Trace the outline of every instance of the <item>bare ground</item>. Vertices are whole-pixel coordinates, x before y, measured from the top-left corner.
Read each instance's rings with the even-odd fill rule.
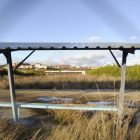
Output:
[[[94,89],[90,89],[82,90],[77,89],[71,90],[73,89],[67,90],[63,90],[65,89],[60,90],[56,90],[36,89],[17,89],[16,92],[16,98],[17,102],[31,102],[48,103],[44,101],[37,101],[36,98],[41,97],[69,97],[76,98],[79,100],[73,102],[76,103],[83,103],[89,101],[101,101],[99,100],[106,101],[115,101],[119,100],[119,94],[120,94],[119,90],[113,91],[115,90],[109,89],[102,89],[98,91],[99,90]],[[21,118],[30,117],[34,118],[39,117],[43,117],[47,114],[45,114],[45,110],[31,109],[21,109],[21,113],[20,114]],[[124,101],[133,102],[139,105],[140,105],[140,90],[125,90]],[[1,89],[0,92],[0,102],[10,102],[10,94],[9,90],[3,89]],[[12,118],[12,112],[11,108],[0,108],[0,117],[11,118]],[[127,110],[124,110],[125,114],[128,114],[135,111],[135,109],[131,109]],[[56,101],[55,101],[56,103],[58,102]]]

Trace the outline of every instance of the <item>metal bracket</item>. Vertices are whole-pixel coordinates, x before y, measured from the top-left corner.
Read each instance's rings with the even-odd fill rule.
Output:
[[[110,52],[116,62],[120,69],[121,71],[121,67],[119,63],[114,55],[110,49],[109,50]]]
[[[133,54],[135,54],[135,49],[122,49],[121,51]]]
[[[7,53],[3,53],[3,54],[6,58],[7,59],[8,58],[8,54]]]
[[[35,50],[33,50],[28,56],[15,67],[14,72],[26,59],[33,53],[34,53]]]

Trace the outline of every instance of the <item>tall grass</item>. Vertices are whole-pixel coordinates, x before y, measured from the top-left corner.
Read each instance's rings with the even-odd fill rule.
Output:
[[[114,89],[114,82],[115,84],[115,88],[118,89],[120,88],[120,82],[121,78],[119,77],[108,76],[104,74],[100,76],[96,75],[82,75],[78,74],[80,75],[42,75],[26,76],[14,75],[15,87],[18,89],[97,89],[96,84],[98,84],[99,89]],[[128,78],[126,78],[126,85],[125,87],[129,89],[139,89],[140,87],[140,81],[133,80]],[[5,74],[5,76],[0,76],[0,89],[8,89],[9,87],[9,83],[8,78]]]
[[[51,120],[47,121],[42,120],[42,123],[37,126],[31,127],[29,128],[21,126],[18,124],[9,124],[7,120],[1,119],[0,122],[0,139],[5,140],[30,140],[28,139],[37,140],[46,140],[44,139],[51,140],[125,140],[132,139],[136,140],[140,139],[140,123],[138,123],[134,126],[130,126],[131,116],[126,119],[122,120],[125,124],[124,128],[123,126],[117,125],[117,115],[114,113],[97,112],[92,116],[88,117],[88,115],[83,115],[83,113],[79,111],[73,111],[69,112],[69,110],[52,110],[53,114],[53,116],[51,113]],[[64,118],[62,114],[66,113]],[[60,120],[58,121],[56,123],[56,120]]]

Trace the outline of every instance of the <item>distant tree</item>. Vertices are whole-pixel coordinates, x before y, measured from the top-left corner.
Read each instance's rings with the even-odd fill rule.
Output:
[[[1,68],[0,71],[0,76],[3,76],[8,74],[7,70],[3,68]]]

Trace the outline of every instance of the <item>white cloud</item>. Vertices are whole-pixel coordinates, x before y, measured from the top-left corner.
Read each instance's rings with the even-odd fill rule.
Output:
[[[94,52],[90,52],[85,54],[81,54],[75,55],[71,57],[66,57],[61,59],[61,62],[64,64],[77,65],[86,66],[84,65],[89,66],[96,66],[108,64],[106,63],[106,59],[110,59],[111,55],[110,55],[109,51],[103,51],[97,52],[99,51],[92,51]],[[108,61],[110,62],[114,62],[112,58],[111,60]]]
[[[100,37],[93,37],[89,38],[89,41],[96,41],[100,40]]]
[[[79,54],[72,57],[77,60],[83,58],[83,55]]]
[[[108,50],[100,51],[94,50],[96,51],[79,51],[75,53],[72,52],[74,51],[68,52],[70,51],[63,51],[57,52],[57,51],[48,57],[43,57],[43,53],[36,53],[35,56],[33,54],[30,59],[29,57],[26,62],[32,64],[32,65],[36,63],[42,63],[42,64],[50,66],[51,65],[56,65],[65,64],[74,66],[78,65],[85,66],[97,66],[111,64],[116,64],[113,58]],[[135,63],[140,64],[139,59],[140,61],[140,54],[139,56],[140,51],[137,51],[135,55],[129,54],[128,57],[127,65],[132,65]],[[121,65],[122,57],[122,51],[117,50],[113,50],[113,52],[115,56]],[[21,59],[20,56],[21,55],[17,56],[15,51],[15,54],[13,51],[12,57],[13,63],[17,62],[21,62],[23,60],[23,56]],[[0,65],[6,63],[6,59],[5,58],[1,53],[0,58]],[[69,53],[73,53],[73,55],[69,55]],[[134,60],[132,63],[132,59]]]
[[[136,28],[140,29],[140,25],[139,27]]]
[[[136,40],[137,38],[138,37],[134,36],[129,39],[131,40]]]
[[[93,59],[98,58],[104,56],[104,54],[98,53],[94,51],[95,52],[90,52],[87,57],[89,59]]]
[[[50,65],[56,65],[65,64],[75,66],[77,65],[86,66],[84,65],[89,66],[97,66],[101,65],[114,64],[115,62],[111,55],[109,51],[105,51],[106,50],[102,51],[91,51],[87,53],[85,51],[83,55],[81,52],[81,50],[79,53],[72,56],[67,55],[63,55],[63,57],[58,57],[60,56],[58,52],[57,54],[56,52],[55,57],[53,56],[48,57],[50,58],[42,59],[34,60],[30,61],[32,60],[27,60],[28,63],[33,64],[38,63],[36,62],[40,63],[45,64],[49,66]],[[116,55],[118,59],[119,57],[119,53],[122,53],[120,52],[122,51],[118,52],[113,51],[115,55],[115,57]],[[15,59],[17,60],[18,59],[14,57],[14,59]],[[65,51],[64,54],[66,53]],[[39,56],[37,57],[39,58]]]

